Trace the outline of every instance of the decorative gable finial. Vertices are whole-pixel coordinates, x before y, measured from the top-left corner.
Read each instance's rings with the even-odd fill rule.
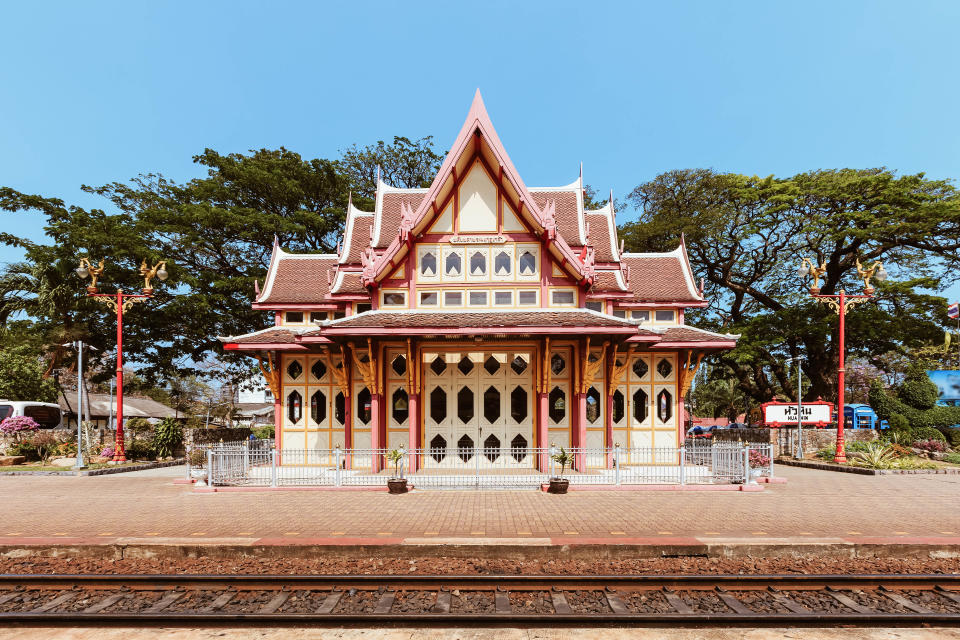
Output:
[[[584,254],[582,258],[583,268],[584,280],[590,284],[592,284],[595,276],[595,257],[594,248],[589,246],[584,246]]]
[[[362,266],[361,281],[364,286],[368,287],[374,284],[377,268],[377,256],[372,246],[368,246],[361,254],[361,264]]]
[[[552,241],[552,240],[556,239],[557,232],[556,217],[556,204],[555,200],[547,200],[543,209],[543,224],[547,239]]]
[[[414,225],[414,212],[411,206],[406,202],[401,202],[401,216],[399,230],[400,241],[404,242],[408,239],[410,231],[411,231]]]
[[[258,279],[254,279],[254,288],[256,297],[259,298],[260,294],[260,290],[259,286]]]
[[[336,253],[339,257],[340,256],[342,251],[342,238],[338,238],[336,249]]]

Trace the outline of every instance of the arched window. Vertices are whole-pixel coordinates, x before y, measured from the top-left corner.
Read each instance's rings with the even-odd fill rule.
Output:
[[[408,393],[402,388],[398,388],[394,393],[392,397],[392,415],[395,422],[399,424],[405,422],[407,419],[409,412]]]
[[[637,423],[641,423],[645,421],[648,415],[648,397],[645,391],[641,389],[637,389],[633,395],[633,412],[634,418]]]
[[[297,391],[292,391],[287,398],[287,409],[289,423],[296,424],[302,419],[302,395]]]
[[[494,266],[495,272],[498,276],[503,276],[510,275],[512,271],[512,256],[505,251],[499,251],[495,257],[495,262]]]
[[[462,266],[462,261],[461,256],[456,252],[447,254],[445,261],[445,274],[452,276],[458,276],[461,274]]]
[[[431,252],[426,252],[421,256],[420,263],[420,274],[427,276],[434,276],[437,272],[437,259],[435,254]]]
[[[475,251],[470,258],[470,274],[474,276],[480,276],[485,275],[487,270],[486,257],[484,253],[480,251]]]
[[[311,396],[311,418],[313,422],[319,424],[325,421],[327,413],[327,400],[325,395],[322,391],[318,390]]]
[[[601,398],[599,393],[595,387],[591,387],[588,392],[586,398],[586,417],[589,423],[596,423],[599,419],[601,412]]]
[[[531,251],[525,251],[520,255],[519,262],[519,271],[521,275],[531,275],[536,273],[536,257]]]
[[[565,392],[557,386],[550,393],[548,398],[549,402],[548,414],[554,423],[560,423],[564,418],[566,414]]]
[[[372,415],[371,394],[368,388],[364,387],[357,395],[357,418],[364,424],[368,424],[371,420]]]

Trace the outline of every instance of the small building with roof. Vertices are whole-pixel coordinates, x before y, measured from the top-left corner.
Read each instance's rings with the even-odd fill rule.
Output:
[[[224,348],[257,356],[274,398],[278,449],[430,450],[419,464],[451,467],[472,465],[475,454],[523,468],[543,465],[543,457],[529,452],[551,446],[580,449],[675,447],[683,443],[683,399],[705,354],[735,347],[737,336],[710,332],[685,324],[685,311],[708,305],[695,281],[683,242],[660,253],[628,253],[618,238],[613,199],[597,210],[585,210],[583,176],[561,187],[527,187],[501,144],[478,91],[462,128],[429,188],[399,189],[378,180],[374,211],[362,211],[349,203],[344,236],[336,254],[290,254],[275,244],[264,286],[258,289],[252,307],[273,313],[275,325],[246,335],[222,337]],[[380,469],[381,455],[347,460]]]

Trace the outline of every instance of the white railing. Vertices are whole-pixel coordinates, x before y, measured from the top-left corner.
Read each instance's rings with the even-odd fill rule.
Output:
[[[208,482],[214,486],[385,486],[387,478],[399,476],[418,488],[500,488],[505,489],[538,488],[561,473],[561,466],[555,460],[560,448],[487,449],[468,448],[399,450],[400,461],[389,463],[387,449],[275,449],[273,441],[253,440],[210,446],[207,453]],[[755,482],[757,477],[773,475],[772,446],[767,444],[719,442],[706,444],[694,443],[679,447],[661,447],[566,449],[570,461],[561,474],[573,485],[701,484],[730,484]]]

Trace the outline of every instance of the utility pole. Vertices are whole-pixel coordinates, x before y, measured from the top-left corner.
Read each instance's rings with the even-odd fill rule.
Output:
[[[801,396],[802,392],[802,368],[801,364],[805,357],[801,355],[788,359],[788,362],[796,362],[798,380],[797,385],[797,437],[794,457],[799,460],[804,458],[802,435],[802,400]]]
[[[61,346],[69,346],[74,347],[77,351],[77,409],[76,413],[77,429],[77,453],[76,462],[74,468],[79,470],[85,467],[83,456],[83,434],[82,430],[83,414],[83,353],[84,343],[80,340],[69,343],[65,343]]]

